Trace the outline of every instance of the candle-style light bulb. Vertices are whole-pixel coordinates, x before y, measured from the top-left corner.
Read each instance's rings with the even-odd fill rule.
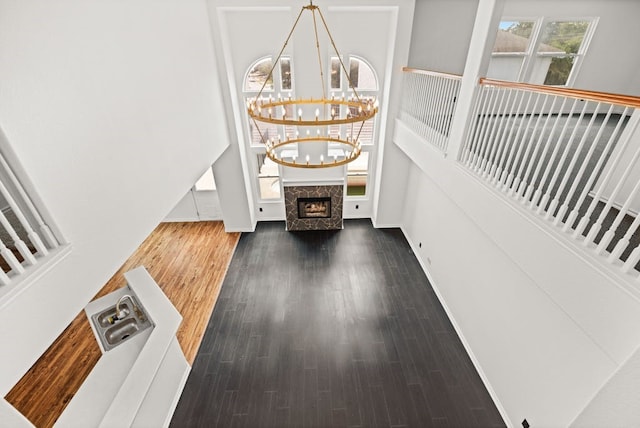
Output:
[[[308,166],[310,160],[310,156],[308,155],[306,155],[306,162]]]
[[[316,122],[319,118],[319,109],[316,109],[315,112],[315,114]]]
[[[320,157],[320,161],[322,165],[324,162],[324,157],[321,153]]]
[[[302,108],[298,109],[298,119],[301,120],[302,116],[302,109],[300,109]]]

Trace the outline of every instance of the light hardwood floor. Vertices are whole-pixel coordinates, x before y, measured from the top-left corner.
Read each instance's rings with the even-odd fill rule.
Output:
[[[124,273],[138,266],[145,266],[151,275],[184,318],[177,335],[180,344],[189,363],[193,363],[226,272],[240,235],[239,233],[226,233],[222,222],[199,222],[195,223],[161,223],[105,285],[95,297],[100,297],[125,285]],[[81,312],[68,327],[14,387],[5,398],[37,427],[51,427],[62,413],[101,356],[100,351],[85,314]]]
[[[196,222],[194,223],[161,223],[116,273],[98,294],[96,298],[106,294],[125,285],[124,273],[138,266],[144,266],[184,318],[178,331],[177,336],[187,360],[192,364],[205,331],[230,261],[241,233],[226,233],[222,222]]]

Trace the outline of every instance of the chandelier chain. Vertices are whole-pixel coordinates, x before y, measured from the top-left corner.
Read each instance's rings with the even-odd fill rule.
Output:
[[[320,49],[319,39],[318,34],[316,18],[316,9],[313,9],[312,11],[314,31],[315,36],[316,48],[318,57],[320,77],[322,89],[322,97],[326,99],[326,94],[324,78],[323,67]],[[318,10],[319,13],[319,9]]]
[[[357,100],[362,101],[354,86],[349,73],[348,73],[341,56],[331,34],[327,25],[324,17],[320,9],[317,10],[321,19],[330,41],[333,47],[337,57],[341,65],[343,71],[348,81],[349,87],[353,92]]]
[[[293,26],[290,31],[280,51],[272,65],[267,77],[263,83],[261,88],[257,95],[259,99],[268,81],[269,77],[273,78],[273,71],[277,65],[283,53],[287,46],[289,41],[292,36],[297,25],[303,12],[304,12],[304,7],[298,15]]]

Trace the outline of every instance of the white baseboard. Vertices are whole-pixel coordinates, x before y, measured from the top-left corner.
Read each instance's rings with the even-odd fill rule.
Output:
[[[488,378],[484,372],[479,361],[475,356],[471,348],[462,331],[448,307],[437,286],[435,281],[420,256],[418,250],[402,226],[399,226],[420,265],[433,289],[438,299],[454,328],[473,364],[487,390],[503,419],[509,428],[515,426],[509,418],[505,409],[499,399]]]
[[[385,228],[400,228],[401,230],[402,226],[400,224],[390,223],[378,223],[372,218],[371,220],[374,227],[374,228],[378,229]]]

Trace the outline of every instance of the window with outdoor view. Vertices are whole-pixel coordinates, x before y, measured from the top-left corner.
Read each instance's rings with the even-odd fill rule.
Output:
[[[570,78],[573,71],[583,52],[582,47],[591,21],[553,21],[545,23],[541,33],[540,41],[538,45],[536,59],[534,63],[531,81],[537,83],[541,81],[546,85],[566,85]]]
[[[487,77],[503,80],[520,81],[537,84],[564,86],[571,85],[579,68],[580,63],[587,50],[587,42],[594,29],[594,20],[566,20],[526,19],[524,20],[504,20],[500,22],[488,70]]]

